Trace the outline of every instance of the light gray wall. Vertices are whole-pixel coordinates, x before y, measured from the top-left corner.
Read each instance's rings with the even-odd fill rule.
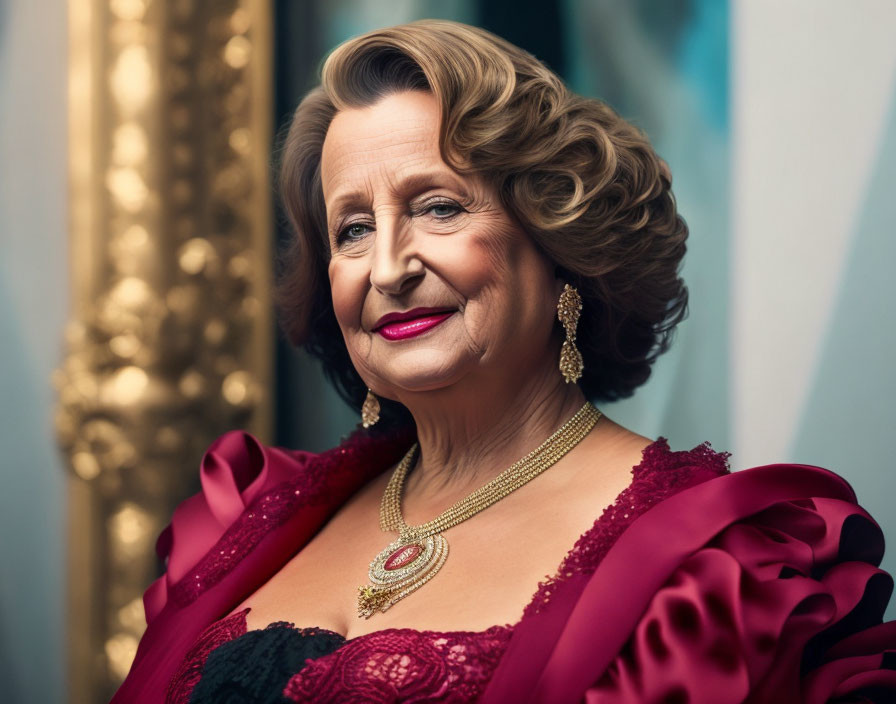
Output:
[[[731,425],[734,455],[738,468],[784,461],[821,465],[838,473],[852,484],[861,505],[880,523],[889,546],[881,567],[896,574],[896,485],[890,441],[896,420],[896,376],[892,360],[896,334],[892,265],[896,250],[896,53],[891,31],[896,24],[896,4],[888,0],[856,0],[848,4],[826,0],[737,0],[732,3],[732,167],[730,373],[732,381]],[[891,599],[886,616],[896,619],[896,599]]]
[[[66,134],[67,4],[62,0],[7,0],[0,7],[0,313],[0,488],[0,698],[9,702],[63,702],[64,689],[64,473],[54,446],[51,420],[55,398],[49,380],[61,356],[61,335],[68,307],[66,208]]]

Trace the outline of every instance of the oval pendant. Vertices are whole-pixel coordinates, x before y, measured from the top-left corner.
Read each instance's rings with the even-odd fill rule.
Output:
[[[370,584],[359,587],[358,608],[359,617],[369,618],[375,611],[385,612],[389,607],[421,586],[431,579],[444,563],[448,552],[447,542],[442,535],[438,534],[419,540],[415,540],[399,537],[378,554],[370,564],[369,573]]]

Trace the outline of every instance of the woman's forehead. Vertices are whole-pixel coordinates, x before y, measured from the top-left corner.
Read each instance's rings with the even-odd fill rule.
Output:
[[[439,151],[439,110],[435,99],[429,94],[416,91],[387,96],[371,106],[342,110],[334,116],[323,145],[321,171],[325,199],[329,202],[345,187],[352,188],[357,182],[374,178],[394,178],[421,171],[451,170],[442,160]]]

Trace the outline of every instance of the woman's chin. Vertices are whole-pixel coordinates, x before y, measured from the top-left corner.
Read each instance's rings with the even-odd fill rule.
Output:
[[[453,354],[449,360],[443,353],[435,354],[430,350],[409,351],[395,354],[377,375],[400,392],[420,393],[446,388],[455,384],[471,370],[470,360],[462,360]]]

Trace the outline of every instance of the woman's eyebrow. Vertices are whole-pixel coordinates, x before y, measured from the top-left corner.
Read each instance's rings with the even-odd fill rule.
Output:
[[[332,204],[327,207],[327,211],[331,218],[334,218],[349,210],[362,209],[368,207],[370,198],[368,193],[364,191],[355,191],[340,195],[335,198]]]
[[[443,187],[450,188],[465,195],[467,190],[458,176],[452,172],[443,170],[410,174],[401,180],[393,186],[394,192],[402,196],[411,197],[429,189]]]

